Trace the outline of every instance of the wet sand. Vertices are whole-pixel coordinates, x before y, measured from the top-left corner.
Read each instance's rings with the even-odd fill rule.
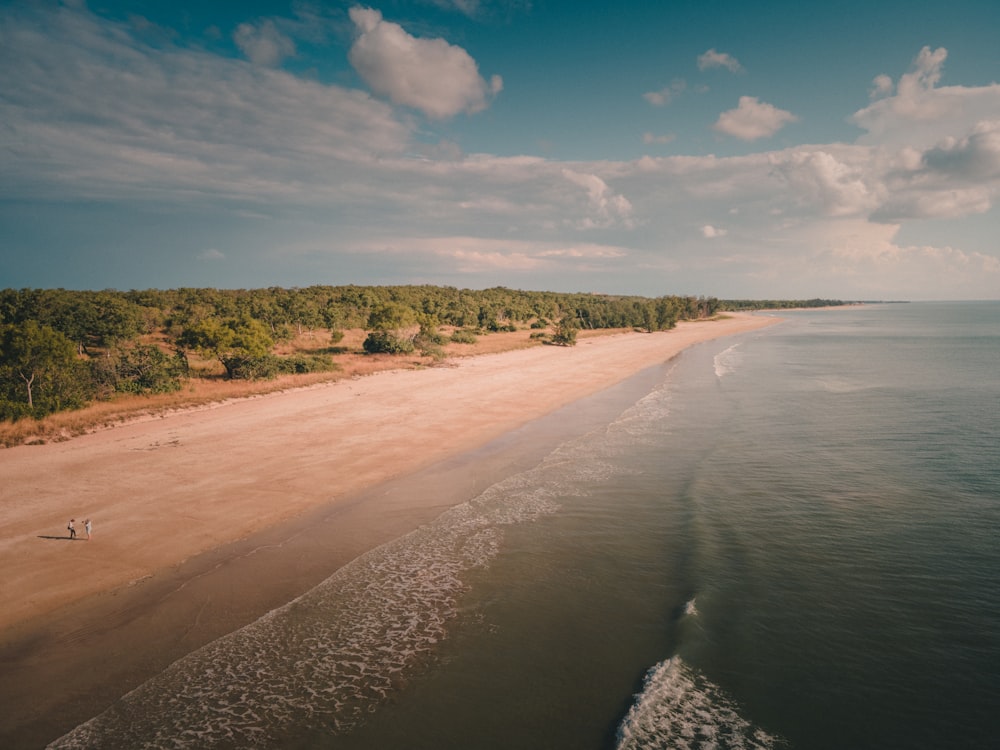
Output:
[[[179,657],[302,593],[360,554],[413,529],[541,456],[545,446],[559,440],[583,410],[581,400],[669,359],[692,343],[763,327],[775,318],[742,315],[718,321],[681,324],[675,331],[585,339],[574,348],[542,347],[460,360],[429,370],[385,373],[326,386],[265,396],[127,425],[53,445],[22,447],[0,451],[0,560],[4,570],[0,616],[0,746],[39,747],[80,723]],[[83,519],[94,520],[94,539],[84,542]],[[68,518],[76,517],[78,540],[66,539]],[[606,394],[601,408],[615,408],[614,399]]]

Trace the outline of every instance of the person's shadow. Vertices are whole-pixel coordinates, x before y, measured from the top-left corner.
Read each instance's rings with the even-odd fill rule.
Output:
[[[76,539],[70,536],[59,536],[43,535],[39,535],[38,538],[43,539],[52,540],[75,541]]]

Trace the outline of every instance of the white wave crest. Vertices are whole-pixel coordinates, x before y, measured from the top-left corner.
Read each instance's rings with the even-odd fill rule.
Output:
[[[777,740],[742,717],[737,708],[721,689],[710,682],[676,656],[656,666],[647,674],[643,689],[618,730],[618,750],[685,750],[702,749],[763,750],[776,747]]]
[[[742,353],[738,351],[739,343],[729,347],[715,356],[713,361],[715,374],[720,379],[735,372],[742,360]]]

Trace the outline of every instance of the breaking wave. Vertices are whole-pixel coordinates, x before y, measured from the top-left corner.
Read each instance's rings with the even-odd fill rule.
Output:
[[[716,375],[720,379],[735,372],[742,360],[742,354],[738,349],[739,345],[738,343],[731,346],[714,356],[714,371]]]
[[[617,750],[722,750],[764,750],[778,746],[778,740],[742,717],[737,706],[716,686],[676,656],[661,663],[648,672],[642,690],[618,730]]]

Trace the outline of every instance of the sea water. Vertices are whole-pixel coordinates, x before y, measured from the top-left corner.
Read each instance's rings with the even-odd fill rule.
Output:
[[[52,747],[481,748],[993,748],[1000,739],[1000,303],[914,303],[783,313],[780,325],[696,346],[658,369],[629,407],[608,423],[569,438],[530,470],[512,475],[417,531],[356,559],[311,592],[187,657],[58,741]]]

